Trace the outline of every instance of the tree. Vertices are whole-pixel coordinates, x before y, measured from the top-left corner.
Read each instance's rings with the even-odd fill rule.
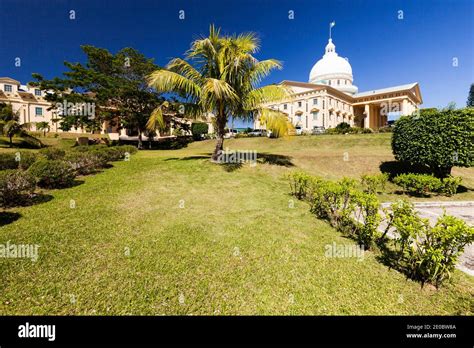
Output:
[[[76,126],[86,127],[91,130],[100,129],[103,121],[108,121],[112,123],[119,122],[121,127],[138,130],[139,149],[142,147],[142,135],[146,128],[146,124],[151,113],[163,100],[152,88],[148,87],[146,77],[159,68],[154,62],[133,48],[124,48],[114,55],[105,49],[91,46],[80,46],[88,58],[86,64],[65,62],[65,66],[69,69],[62,78],[56,78],[48,81],[43,79],[40,74],[32,74],[37,81],[32,83],[44,90],[55,92],[46,94],[46,100],[55,103],[63,103],[64,99],[69,102],[78,103],[86,102],[95,104],[95,117],[71,115],[62,115],[61,128],[64,130]]]
[[[414,165],[420,165],[428,167],[438,178],[443,178],[449,175],[453,166],[468,167],[473,166],[474,162],[473,144],[474,124],[474,109],[469,108],[455,110],[449,109],[438,110],[434,109],[421,110],[419,115],[403,116],[395,123],[392,139],[392,149],[396,159]]]
[[[48,131],[49,133],[50,127],[49,122],[43,121],[41,122],[37,122],[36,125],[36,129],[40,131],[43,130],[43,136],[46,137],[46,132]]]
[[[9,146],[12,147],[13,143],[13,137],[16,135],[24,137],[32,138],[27,132],[31,125],[28,123],[20,124],[20,117],[18,112],[14,112],[11,104],[0,103],[0,130],[5,136],[9,137]]]
[[[230,117],[248,120],[260,115],[265,108],[265,104],[282,100],[288,97],[289,93],[288,89],[281,85],[271,85],[259,88],[256,86],[274,69],[281,69],[282,65],[279,61],[272,59],[258,61],[253,55],[259,50],[259,41],[255,33],[249,33],[237,35],[220,35],[220,30],[211,25],[209,36],[195,40],[186,54],[185,59],[175,58],[170,61],[165,69],[155,71],[148,77],[149,85],[153,87],[159,92],[174,92],[181,96],[186,115],[191,118],[198,118],[209,113],[214,113],[216,124],[217,142],[212,157],[212,161],[217,161],[219,154],[222,150],[226,125]],[[279,111],[273,111],[270,115],[276,115]]]
[[[467,101],[467,107],[474,107],[474,83],[472,84],[471,84]]]

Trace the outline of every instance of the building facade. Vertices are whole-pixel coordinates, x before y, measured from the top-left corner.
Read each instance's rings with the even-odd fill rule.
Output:
[[[18,113],[22,124],[27,123],[31,124],[31,130],[36,130],[35,124],[41,122],[48,122],[50,125],[50,130],[55,132],[59,131],[56,112],[47,110],[52,105],[44,99],[44,91],[25,85],[23,85],[18,81],[8,77],[0,77],[0,103],[11,104],[13,111]]]
[[[282,81],[281,84],[286,85],[291,91],[291,96],[286,100],[276,103],[272,103],[266,106],[286,114],[290,122],[298,129],[309,132],[318,127],[332,128],[343,122],[358,127],[375,129],[388,125],[388,114],[409,115],[416,111],[422,102],[421,92],[418,83],[413,83],[359,93],[357,87],[353,83],[352,68],[347,59],[339,56],[336,52],[336,47],[330,38],[323,57],[311,68],[308,82]],[[256,119],[255,128],[264,128]]]

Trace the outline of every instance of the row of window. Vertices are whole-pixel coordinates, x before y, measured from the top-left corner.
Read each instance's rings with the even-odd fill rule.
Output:
[[[341,104],[343,110],[349,111],[350,108],[348,104],[345,104],[339,101],[340,100],[335,100],[336,103],[333,105],[339,108]],[[315,98],[313,100],[313,105],[318,105],[318,100],[319,99]],[[332,106],[333,104],[333,99],[329,98],[329,105]],[[283,109],[286,110],[288,109],[288,104],[283,104]],[[325,101],[323,98],[322,103],[322,107],[324,110],[325,106]],[[298,101],[298,107],[301,108],[302,106],[302,101]],[[306,107],[308,107],[308,104],[306,104]]]
[[[13,86],[11,85],[5,84],[4,87],[4,91],[7,92],[13,92]],[[41,90],[39,89],[34,89],[34,95],[37,96],[41,96]]]

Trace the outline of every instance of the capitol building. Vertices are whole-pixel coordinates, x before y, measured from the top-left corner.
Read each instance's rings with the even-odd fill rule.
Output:
[[[283,80],[281,84],[288,86],[292,94],[290,98],[278,103],[272,103],[266,106],[285,113],[297,130],[310,131],[317,127],[332,128],[343,122],[355,127],[376,129],[387,125],[389,114],[408,115],[413,113],[423,103],[418,82],[363,92],[359,92],[357,87],[354,83],[352,68],[347,58],[340,57],[336,51],[336,47],[331,38],[326,46],[324,56],[315,63],[310,72],[308,82],[303,82]],[[260,128],[260,124],[256,120],[254,128]]]

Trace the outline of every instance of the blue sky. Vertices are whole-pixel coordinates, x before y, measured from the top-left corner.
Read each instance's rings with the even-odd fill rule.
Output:
[[[286,1],[282,0],[153,0],[148,1],[98,0],[0,0],[0,76],[9,76],[24,82],[31,81],[31,73],[38,72],[49,78],[60,75],[64,70],[63,61],[84,61],[79,45],[89,44],[106,48],[114,52],[130,45],[152,58],[160,65],[164,65],[170,58],[182,55],[193,39],[208,32],[209,23],[214,23],[228,33],[247,31],[258,32],[263,47],[257,57],[261,59],[274,58],[284,61],[284,69],[272,74],[264,83],[278,82],[285,79],[307,81],[310,68],[323,55],[328,36],[328,22],[336,20],[333,37],[339,56],[348,57],[353,69],[354,83],[363,91],[419,81],[424,102],[423,107],[443,107],[453,100],[459,106],[465,105],[470,84],[474,81],[474,1],[470,0],[410,0],[406,1],[378,0],[345,0],[341,1],[297,0]],[[76,20],[69,20],[69,10],[75,10]],[[178,19],[180,9],[185,11],[185,20]],[[16,56],[21,58],[21,67],[14,66]],[[290,20],[287,13],[294,10],[294,19]],[[398,19],[399,10],[403,11],[403,19]],[[458,67],[452,66],[457,57]]]

